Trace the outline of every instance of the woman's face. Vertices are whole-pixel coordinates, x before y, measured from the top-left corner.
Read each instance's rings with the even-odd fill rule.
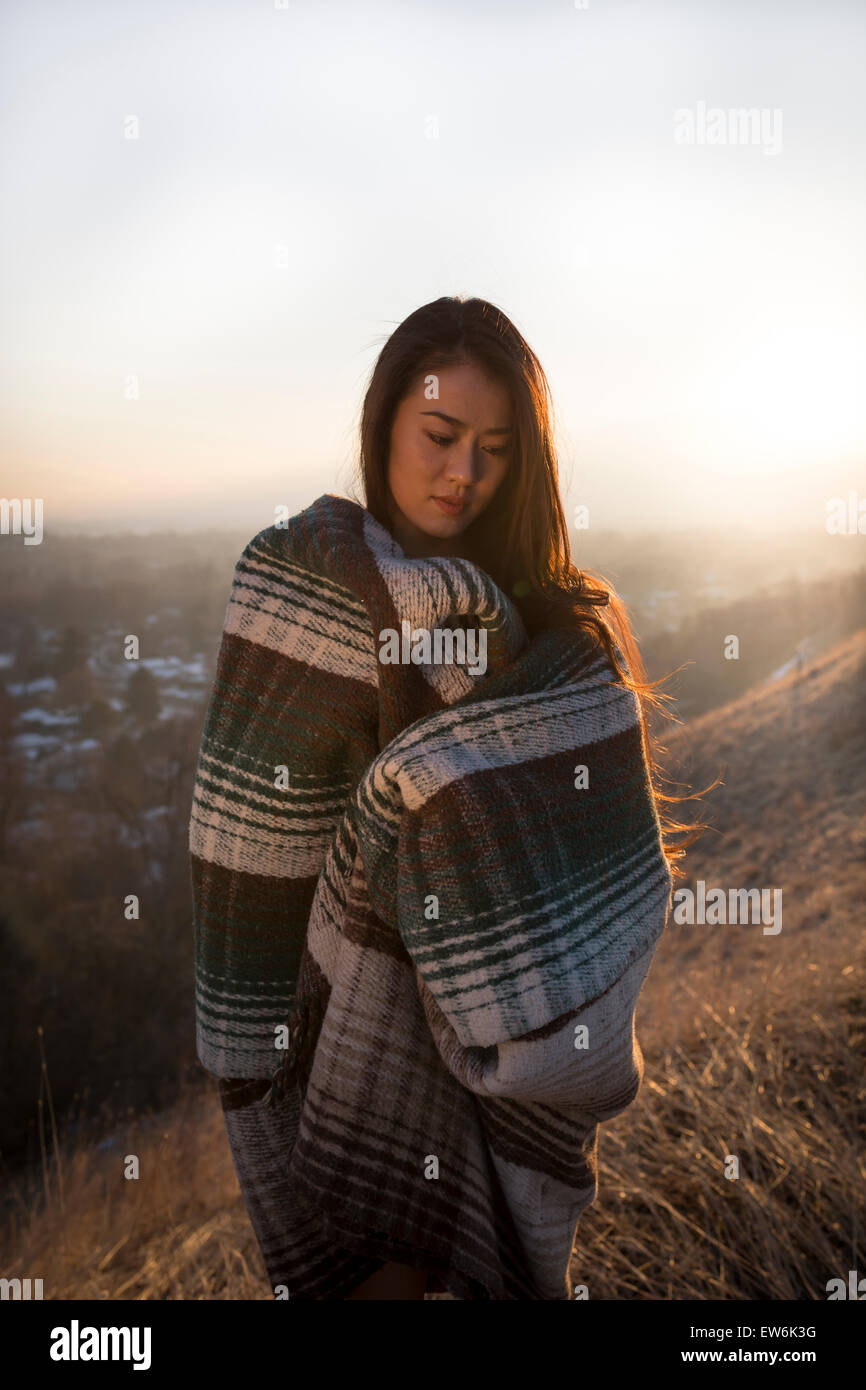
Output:
[[[389,507],[394,537],[408,556],[461,554],[458,537],[488,506],[508,469],[511,450],[512,422],[510,401],[506,389],[475,363],[440,368],[435,374],[439,394],[431,399],[433,388],[425,385],[424,375],[398,406],[392,427],[388,471]],[[460,507],[447,507],[437,499],[459,499]]]

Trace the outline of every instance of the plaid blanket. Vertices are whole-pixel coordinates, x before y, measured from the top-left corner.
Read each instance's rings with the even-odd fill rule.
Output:
[[[671,885],[646,763],[636,696],[619,684],[598,645],[574,629],[546,630],[529,640],[515,606],[482,569],[458,558],[411,559],[363,506],[328,494],[299,514],[256,535],[238,560],[202,739],[190,821],[198,1057],[218,1079],[233,1160],[275,1297],[340,1299],[386,1260],[428,1269],[431,1288],[464,1299],[568,1299],[572,1293],[569,1263],[580,1214],[597,1195],[597,1126],[634,1100],[644,1069],[633,1023],[636,1001],[667,916]],[[453,660],[437,660],[430,636],[448,632]]]

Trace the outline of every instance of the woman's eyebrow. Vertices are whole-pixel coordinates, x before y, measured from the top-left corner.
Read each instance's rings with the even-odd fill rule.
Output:
[[[438,417],[453,425],[460,427],[465,427],[465,423],[440,411],[423,411],[418,414],[427,415],[433,415]],[[512,432],[512,426],[494,427],[481,431],[482,434],[496,434],[500,435]]]

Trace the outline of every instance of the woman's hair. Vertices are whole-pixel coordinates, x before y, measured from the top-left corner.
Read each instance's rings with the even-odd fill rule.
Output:
[[[662,830],[663,847],[675,878],[681,873],[676,863],[704,827],[672,820],[663,808],[669,803],[693,800],[698,794],[676,797],[661,790],[663,776],[657,762],[658,747],[647,728],[647,708],[671,716],[665,706],[673,697],[658,690],[659,681],[649,683],[624,603],[603,576],[576,568],[571,559],[568,530],[559,493],[558,466],[552,431],[553,412],[548,381],[537,357],[505,313],[484,299],[445,296],[415,310],[390,335],[375,364],[364,399],[360,427],[360,456],[366,508],[390,531],[388,471],[392,425],[397,407],[420,379],[444,367],[475,363],[506,388],[512,404],[512,445],[508,470],[488,506],[462,534],[467,558],[479,564],[516,605],[530,636],[547,627],[574,627],[587,633],[603,647],[619,681],[639,696],[642,736]]]

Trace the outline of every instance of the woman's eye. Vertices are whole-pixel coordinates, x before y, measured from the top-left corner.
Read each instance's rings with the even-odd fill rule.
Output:
[[[428,437],[439,447],[444,447],[455,441],[452,438],[435,434],[428,431]],[[492,455],[497,456],[505,454],[509,448],[507,444],[502,446],[490,446],[485,451]]]

